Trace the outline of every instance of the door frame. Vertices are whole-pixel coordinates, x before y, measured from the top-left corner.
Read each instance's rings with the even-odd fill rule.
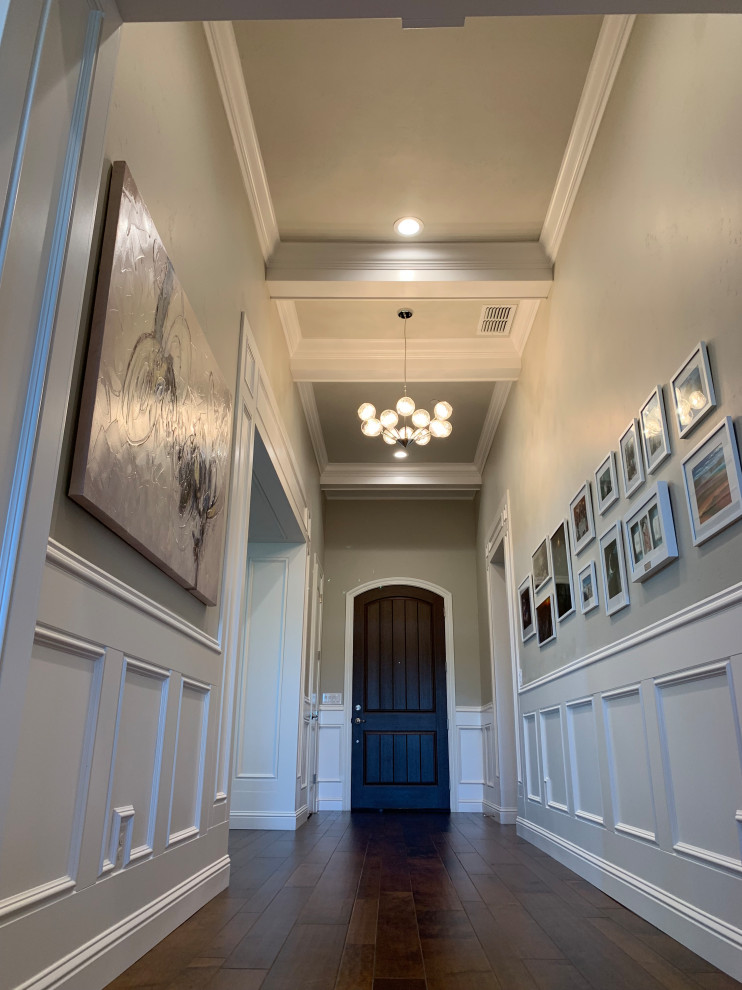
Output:
[[[450,807],[452,812],[458,810],[458,751],[455,745],[456,719],[452,592],[438,585],[418,578],[395,576],[371,581],[361,584],[346,592],[345,629],[345,672],[343,708],[344,712],[345,730],[341,735],[342,742],[343,792],[342,804],[343,810],[351,810],[352,691],[353,677],[353,630],[355,597],[367,591],[392,585],[404,585],[424,589],[439,595],[443,599],[445,635],[449,778],[450,786]]]

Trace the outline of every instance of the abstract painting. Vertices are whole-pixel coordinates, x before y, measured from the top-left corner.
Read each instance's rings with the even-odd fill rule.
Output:
[[[232,416],[232,397],[125,162],[115,162],[113,169],[71,482],[70,496],[204,603],[216,604],[224,543],[230,463]]]
[[[694,546],[698,546],[742,517],[742,472],[733,421],[728,415],[712,431],[682,462],[684,480]]]

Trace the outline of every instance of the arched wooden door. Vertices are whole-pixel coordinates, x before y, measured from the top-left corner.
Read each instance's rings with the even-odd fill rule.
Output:
[[[389,809],[450,810],[448,750],[444,601],[440,596],[425,589],[401,584],[373,589],[357,596],[354,606],[351,805],[353,809]]]

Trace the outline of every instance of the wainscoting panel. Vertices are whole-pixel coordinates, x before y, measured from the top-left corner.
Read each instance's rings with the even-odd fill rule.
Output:
[[[536,715],[534,711],[523,716],[523,733],[525,757],[526,795],[529,800],[541,803],[541,775],[539,763],[539,753]]]
[[[603,810],[597,740],[594,712],[592,698],[582,701],[577,701],[566,706],[569,746],[569,758],[572,776],[572,787],[574,798],[574,812],[576,816],[598,824],[603,824]]]
[[[343,750],[345,723],[343,706],[321,705],[320,710],[318,736],[318,768],[317,772],[318,802],[319,810],[343,810],[343,793],[344,771]]]
[[[654,842],[656,838],[656,823],[645,722],[639,687],[635,686],[602,695],[606,728],[612,799],[615,817],[615,828],[632,836]]]
[[[546,802],[548,807],[561,811],[568,811],[566,772],[562,733],[561,709],[557,707],[541,711],[540,715],[541,727],[542,757]]]
[[[210,693],[210,686],[182,677],[177,733],[168,837],[168,845],[175,843],[198,833],[201,825],[202,802]]]

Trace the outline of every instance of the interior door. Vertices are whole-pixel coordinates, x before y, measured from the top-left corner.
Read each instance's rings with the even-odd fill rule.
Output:
[[[323,573],[315,554],[314,563],[312,613],[310,639],[310,651],[308,666],[308,688],[307,695],[310,699],[311,713],[307,738],[306,752],[308,789],[307,794],[307,806],[310,813],[317,811],[318,732],[319,726],[319,695],[321,651],[323,592]]]
[[[444,605],[442,597],[421,588],[400,585],[377,588],[356,597],[354,606],[351,805],[352,809],[450,810],[449,780]]]

